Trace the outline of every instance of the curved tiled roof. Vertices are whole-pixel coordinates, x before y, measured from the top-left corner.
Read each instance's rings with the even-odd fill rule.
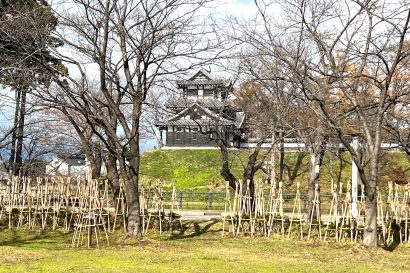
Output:
[[[180,120],[158,122],[155,126],[214,126],[217,124],[224,126],[229,126],[234,125],[234,122],[225,119],[216,121],[212,119],[200,119],[196,120],[188,119],[178,119]]]

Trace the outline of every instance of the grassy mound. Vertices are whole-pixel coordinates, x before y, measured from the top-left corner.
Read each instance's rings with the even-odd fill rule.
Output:
[[[161,179],[169,186],[174,182],[179,190],[207,191],[218,191],[224,189],[225,183],[219,172],[221,167],[221,158],[220,151],[216,149],[203,150],[181,149],[176,150],[153,150],[145,152],[142,157],[141,166],[141,170],[142,177],[146,180]],[[326,155],[321,170],[321,184],[322,192],[330,192],[331,180],[336,184],[341,182],[345,185],[351,181],[351,159],[347,153],[344,153],[341,159],[331,155]],[[285,169],[284,182],[285,190],[290,191],[294,191],[297,182],[300,182],[302,189],[307,188],[308,170],[309,157],[306,153],[292,152],[285,153]],[[406,170],[410,165],[404,153],[392,152],[390,153],[385,153],[381,159],[381,168],[380,170],[382,185],[385,185],[390,178],[391,170],[398,167]],[[243,167],[249,155],[249,151],[245,150],[232,150],[230,153],[230,165],[235,175],[240,179],[243,171]],[[260,171],[256,175],[257,178],[266,178],[266,175]]]
[[[155,150],[144,152],[141,163],[141,173],[144,178],[149,179],[160,179],[165,181],[168,186],[174,181],[178,189],[199,191],[218,190],[224,187],[225,183],[220,174],[221,162],[220,151],[215,149],[203,150]],[[246,159],[247,151],[233,151],[230,164],[235,175],[241,176],[242,162]]]

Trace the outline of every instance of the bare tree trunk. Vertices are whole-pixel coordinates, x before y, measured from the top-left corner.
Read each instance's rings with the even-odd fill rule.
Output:
[[[284,178],[285,165],[284,160],[285,160],[284,143],[283,132],[280,132],[280,151],[279,168],[279,181],[283,182]]]
[[[365,189],[367,198],[366,202],[364,237],[363,244],[368,247],[377,247],[377,207],[376,188],[378,177],[378,156],[373,156],[370,161],[370,172],[369,183],[365,183]]]
[[[224,140],[219,139],[217,142],[220,149],[221,153],[222,164],[220,172],[221,176],[226,180],[224,181],[228,181],[229,185],[232,189],[236,189],[236,184],[237,180],[235,176],[232,173],[229,166],[229,156],[227,147],[223,141]]]
[[[14,129],[12,134],[10,154],[8,168],[8,172],[14,175],[15,168],[16,150],[17,134],[17,130],[18,126],[20,109],[21,93],[20,91],[16,89],[15,92],[15,98],[16,102],[14,118]]]
[[[101,174],[102,162],[102,154],[101,145],[98,143],[92,146],[94,146],[94,161],[91,167],[92,169],[92,177],[93,179],[97,179],[100,178]]]
[[[161,129],[160,132],[159,137],[157,141],[158,143],[158,147],[159,149],[163,148],[164,144],[163,141],[163,132]]]
[[[142,238],[141,218],[140,215],[139,190],[138,192],[138,175],[126,174],[125,176],[128,182],[126,188],[126,201],[128,209],[127,220],[127,231],[129,236],[135,237],[138,239]]]
[[[120,189],[119,175],[118,175],[116,159],[111,153],[108,153],[106,162],[107,174],[108,182],[113,192],[113,200],[116,208],[117,205]]]
[[[256,164],[261,147],[263,143],[263,141],[259,141],[261,142],[258,142],[255,148],[255,149],[248,158],[248,161],[245,168],[243,176],[243,182],[242,180],[243,185],[243,189],[246,190],[247,188],[247,183],[249,183],[249,191],[251,203],[251,208],[253,207],[254,199],[254,192],[255,188],[254,181],[254,176],[257,170],[259,170],[259,167],[255,166],[258,164]]]
[[[368,247],[377,247],[377,200],[375,197],[372,202],[370,199],[366,199],[365,212],[365,224],[364,235],[363,244]]]
[[[19,113],[19,117],[18,122],[17,133],[16,138],[17,136],[16,151],[15,158],[14,175],[16,176],[20,175],[20,171],[22,167],[22,153],[23,149],[24,133],[24,127],[26,111],[26,99],[27,91],[22,89],[21,94],[21,99]]]
[[[139,170],[140,158],[138,138],[139,134],[137,132],[135,137],[130,142],[130,153],[131,159],[130,161],[129,170],[123,170],[124,174],[127,178],[126,191],[126,200],[128,207],[128,223],[127,228],[129,236],[134,236],[138,239],[142,238],[142,230],[140,213],[139,190]]]
[[[314,200],[316,192],[316,184],[320,185],[320,173],[320,168],[322,164],[326,148],[327,138],[323,137],[315,146],[316,147],[310,154],[310,168],[308,184],[308,215],[309,215],[308,219],[316,219],[316,217],[320,217],[320,208],[318,212],[314,207]],[[320,200],[320,192],[319,190],[318,195],[319,193],[318,200]],[[316,214],[319,213],[319,215]]]
[[[254,176],[257,171],[261,168],[263,162],[257,162],[259,153],[261,149],[264,139],[257,143],[255,148],[248,158],[242,177],[242,193],[245,194],[249,183],[249,191],[251,202],[251,209],[253,208],[255,187],[254,182]],[[227,147],[226,142],[222,139],[218,139],[217,142],[221,152],[222,161],[222,165],[220,173],[223,178],[227,181],[232,189],[236,189],[236,185],[237,179],[232,173],[229,166],[229,156]]]

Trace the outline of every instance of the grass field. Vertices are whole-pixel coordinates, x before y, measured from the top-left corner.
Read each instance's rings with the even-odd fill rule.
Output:
[[[294,241],[277,237],[265,238],[221,238],[220,229],[220,223],[206,222],[202,223],[185,223],[186,228],[183,234],[178,233],[148,234],[142,242],[137,242],[121,234],[110,234],[111,246],[99,249],[74,249],[70,247],[71,234],[60,231],[0,231],[0,272],[166,272],[329,272],[410,272],[410,265],[408,261],[410,254],[410,247],[406,245],[399,245],[394,250],[374,249],[367,249],[357,244],[347,243],[326,243],[315,241]]]
[[[154,150],[145,152],[142,157],[141,166],[141,175],[146,179],[160,179],[166,182],[169,187],[174,181],[178,190],[205,191],[223,191],[225,186],[224,180],[219,173],[221,165],[220,151],[216,149],[210,150]],[[345,185],[351,180],[351,171],[350,158],[347,153],[343,154],[344,161],[330,155],[325,156],[324,163],[321,168],[321,187],[322,193],[330,193],[331,178],[336,183],[341,182]],[[306,155],[301,157],[301,164],[297,165],[297,158],[303,153],[287,152],[285,156],[285,181],[284,186],[286,192],[294,192],[295,188],[296,182],[300,182],[302,190],[307,188],[308,163],[308,156]],[[380,160],[380,169],[381,189],[387,182],[392,169],[398,167],[408,169],[410,165],[404,153],[392,152],[390,153],[385,153]],[[249,150],[237,150],[235,151],[230,151],[230,165],[233,172],[240,180],[243,170],[243,165],[249,155]],[[260,170],[256,175],[257,179],[267,177]],[[409,175],[410,171],[406,173]]]

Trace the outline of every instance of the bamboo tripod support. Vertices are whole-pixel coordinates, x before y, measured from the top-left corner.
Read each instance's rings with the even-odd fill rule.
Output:
[[[257,180],[259,181],[255,181],[255,191],[254,195],[253,206],[251,210],[253,213],[250,222],[250,231],[253,236],[257,231],[257,229],[260,229],[263,235],[267,237],[267,223],[265,213],[265,202],[263,188],[263,184],[262,180]]]
[[[222,216],[222,239],[225,235],[225,230],[226,222],[230,223],[230,227],[229,230],[230,232],[233,228],[234,226],[234,219],[235,217],[233,211],[230,194],[229,186],[229,182],[226,182],[225,198],[224,211],[223,215]],[[235,199],[236,197],[236,190],[235,192]]]
[[[332,197],[331,204],[328,216],[329,218],[327,221],[325,230],[324,235],[324,242],[328,236],[329,232],[334,232],[335,240],[339,242],[339,197],[337,191],[338,190],[333,187],[333,183],[332,186]],[[342,185],[339,186],[342,187]]]
[[[353,232],[354,221],[352,213],[352,202],[350,189],[350,185],[348,182],[345,197],[342,204],[340,225],[339,232],[339,241],[343,240],[343,238],[345,238],[347,232],[350,236],[350,238],[353,242],[354,236],[354,230]]]
[[[321,220],[320,207],[319,190],[319,186],[317,183],[315,186],[315,193],[314,198],[312,202],[312,210],[309,216],[308,230],[308,234],[307,239],[309,240],[311,236],[313,227],[317,227],[317,232],[318,230],[317,236],[318,236],[320,240],[322,236],[321,233],[321,224],[322,226]]]
[[[107,246],[109,245],[108,232],[107,234],[106,223],[103,217],[104,213],[102,207],[97,180],[92,180],[86,188],[86,191],[82,193],[79,197],[82,201],[80,206],[79,211],[75,225],[74,232],[72,240],[72,247],[78,247],[84,244],[84,239],[87,238],[87,245],[89,249],[92,244],[93,234],[94,232],[97,247],[99,247],[101,241],[105,238]],[[101,227],[103,229],[104,235],[101,234]]]
[[[170,227],[171,227],[171,232],[173,229],[173,224],[176,219],[178,220],[179,226],[182,231],[183,224],[182,226],[182,222],[180,216],[179,218],[180,213],[179,204],[178,206],[177,197],[177,190],[175,185],[173,182],[171,198],[171,202],[170,206],[168,219]]]
[[[302,219],[303,217],[301,209],[301,205],[300,188],[300,184],[301,183],[297,182],[296,194],[293,203],[292,213],[290,217],[290,223],[288,229],[288,237],[289,239],[292,229],[292,224],[294,223],[298,224],[299,228],[298,230],[299,232],[299,236],[302,240],[303,238],[303,221]]]
[[[268,234],[270,234],[276,229],[280,235],[284,236],[285,234],[285,222],[283,206],[283,192],[282,187],[283,183],[279,181],[279,186],[277,190],[276,198],[274,200],[271,204],[269,215],[269,223],[268,221],[269,230]],[[272,200],[272,197],[270,197],[270,200]]]
[[[122,220],[121,222],[123,227],[124,232],[126,232],[126,222],[127,208],[125,200],[125,196],[124,185],[123,183],[120,183],[120,188],[118,196],[116,199],[115,210],[113,220],[112,232],[114,232],[119,218],[123,219]],[[143,221],[145,218],[145,214],[143,214]],[[145,206],[145,202],[142,206],[143,207]]]

